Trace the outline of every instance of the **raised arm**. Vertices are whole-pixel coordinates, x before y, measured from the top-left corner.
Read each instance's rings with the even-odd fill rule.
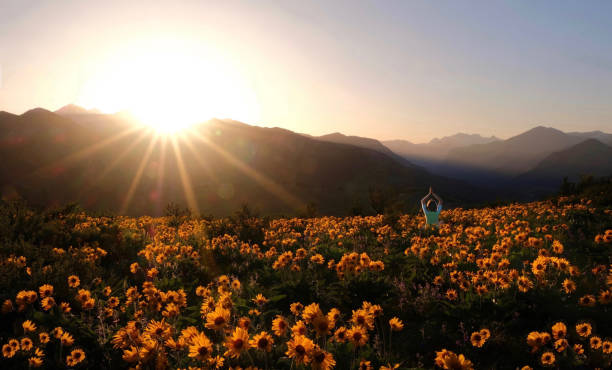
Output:
[[[442,200],[437,194],[433,193],[432,192],[432,196],[437,200],[439,204],[442,204]]]
[[[421,199],[421,205],[424,206],[425,206],[425,202],[428,197],[433,194],[433,192],[431,186],[430,186],[428,194]]]

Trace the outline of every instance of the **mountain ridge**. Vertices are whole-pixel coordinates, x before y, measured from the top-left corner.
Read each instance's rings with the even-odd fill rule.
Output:
[[[443,193],[448,206],[463,204],[484,199],[482,190],[457,180],[435,176],[420,168],[406,166],[387,155],[371,149],[309,138],[284,129],[252,126],[236,121],[216,119],[194,126],[191,135],[179,136],[175,139],[165,139],[143,130],[97,130],[87,124],[90,115],[73,115],[68,118],[42,109],[18,117],[17,122],[2,120],[0,124],[11,126],[12,136],[23,138],[5,145],[0,143],[0,156],[7,159],[0,167],[0,187],[40,205],[57,205],[76,201],[88,209],[105,210],[129,214],[160,214],[166,204],[172,202],[185,205],[196,205],[199,211],[216,215],[228,215],[238,209],[243,202],[247,202],[265,214],[296,214],[308,203],[316,203],[323,214],[345,215],[354,203],[371,213],[369,192],[373,189],[391,193],[398,205],[416,208],[418,200],[430,185]],[[99,124],[115,125],[114,115],[91,115],[100,118]],[[26,130],[33,126],[47,127],[43,130]]]

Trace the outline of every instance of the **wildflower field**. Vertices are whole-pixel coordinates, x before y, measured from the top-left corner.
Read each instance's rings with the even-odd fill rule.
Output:
[[[422,215],[335,217],[276,219],[255,217],[245,213],[225,220],[178,215],[159,218],[94,217],[72,209],[37,212],[15,203],[0,206],[1,368],[234,368],[284,369],[531,368],[607,368],[612,362],[612,208],[583,197],[572,196],[537,202],[478,209],[454,209],[442,212],[440,228],[424,229]]]

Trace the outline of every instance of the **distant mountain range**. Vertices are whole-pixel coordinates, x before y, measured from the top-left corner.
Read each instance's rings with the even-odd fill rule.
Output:
[[[494,137],[483,137],[477,134],[470,135],[461,133],[451,136],[432,140],[428,143],[415,144],[405,140],[393,140],[380,142],[371,139],[335,134],[318,137],[326,141],[332,135],[336,140],[355,145],[377,148],[382,144],[411,163],[421,166],[432,173],[446,177],[460,179],[477,186],[483,187],[500,197],[520,200],[548,194],[558,189],[563,178],[567,177],[572,181],[578,181],[581,175],[606,176],[612,175],[612,157],[608,154],[612,146],[612,135],[599,131],[566,133],[553,128],[539,126],[503,141]]]
[[[466,147],[472,145],[492,143],[501,140],[493,136],[488,138],[475,134],[458,133],[454,135],[441,138],[434,138],[428,143],[423,143],[415,144],[405,140],[393,140],[383,141],[382,143],[391,150],[409,161],[418,165],[423,166],[431,170],[435,168],[435,164],[443,160],[451,150],[462,147]]]
[[[86,208],[132,214],[161,214],[166,204],[172,202],[191,207],[204,214],[229,215],[246,202],[264,214],[277,215],[294,215],[304,210],[307,204],[314,204],[321,214],[346,214],[357,207],[368,213],[374,213],[370,196],[372,192],[388,196],[397,207],[416,208],[419,200],[430,185],[445,196],[447,206],[472,204],[492,198],[485,190],[462,181],[431,174],[423,168],[409,163],[382,146],[368,147],[373,142],[365,140],[358,145],[335,142],[342,140],[338,135],[325,139],[310,138],[284,129],[250,126],[236,121],[215,119],[192,128],[192,133],[175,139],[154,138],[154,134],[130,123],[128,117],[122,114],[108,115],[68,106],[54,112],[38,108],[19,115],[0,112],[0,158],[0,189],[5,198],[21,197],[40,205],[58,205],[77,201]]]

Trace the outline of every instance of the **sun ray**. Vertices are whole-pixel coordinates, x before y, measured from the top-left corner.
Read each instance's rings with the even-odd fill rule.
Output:
[[[181,181],[188,205],[188,206],[198,214],[200,213],[199,207],[196,200],[189,175],[185,168],[184,162],[177,142],[176,135],[171,135],[170,139],[173,149],[177,166],[179,170],[179,174],[181,178]]]
[[[140,134],[138,138],[131,143],[108,165],[104,169],[99,175],[97,175],[92,184],[96,184],[99,182],[119,164],[136,146],[139,143],[146,137],[149,132],[143,130]],[[78,200],[85,192],[93,187],[92,185],[85,187],[77,196]]]
[[[217,181],[218,180],[212,171],[208,163],[207,163],[199,156],[195,147],[191,140],[190,141],[189,135],[180,135],[179,137],[186,146],[190,151],[195,159],[201,166],[208,176],[210,176],[213,180]]]
[[[156,189],[157,194],[156,205],[156,213],[160,215],[162,210],[161,207],[161,201],[163,193],[163,187],[165,174],[166,156],[168,138],[165,134],[161,138],[161,147],[160,154],[159,158],[160,164],[158,171]]]
[[[189,130],[186,134],[197,138],[214,150],[230,163],[259,184],[266,190],[294,209],[301,209],[305,207],[305,203],[290,193],[281,186],[266,176],[253,169],[207,138],[195,130]]]
[[[133,126],[101,141],[93,145],[66,156],[52,163],[34,170],[29,176],[33,176],[43,174],[60,165],[67,166],[85,158],[93,154],[107,146],[136,131],[143,128],[137,126]]]
[[[154,135],[151,139],[151,141],[143,157],[135,174],[120,210],[119,214],[125,214],[127,210],[136,189],[139,183],[145,168],[152,153],[155,144],[159,138],[159,135]]]

